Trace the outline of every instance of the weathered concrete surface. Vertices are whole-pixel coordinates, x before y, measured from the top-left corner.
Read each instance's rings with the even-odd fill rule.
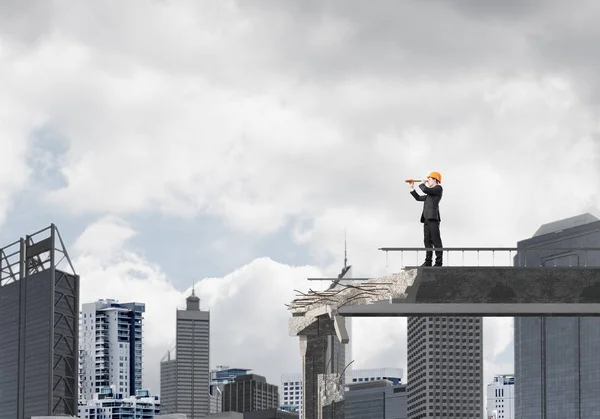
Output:
[[[438,268],[413,268],[379,278],[375,278],[335,289],[326,293],[309,293],[291,304],[290,335],[296,335],[318,316],[327,315],[334,319],[338,316],[406,316],[432,315],[513,316],[561,316],[580,315],[591,316],[600,315],[600,268],[582,267],[523,268],[519,267],[442,267]]]
[[[319,397],[320,393],[318,377],[326,374],[327,365],[329,361],[327,355],[327,337],[335,334],[334,322],[328,316],[323,315],[313,319],[310,325],[298,332],[300,340],[300,349],[302,360],[302,368],[303,372],[302,376],[303,406],[304,418],[309,419],[317,419],[321,416],[320,408],[323,404]]]
[[[445,267],[440,268],[414,268],[417,273],[413,282],[408,286],[402,295],[396,296],[382,304],[359,305],[347,304],[336,311],[341,316],[387,316],[445,315],[500,316],[567,316],[576,315],[595,316],[600,315],[600,268],[567,267],[545,268],[488,267]]]
[[[344,419],[344,399],[343,376],[340,374],[318,374],[318,380],[319,398],[318,415],[317,419]]]

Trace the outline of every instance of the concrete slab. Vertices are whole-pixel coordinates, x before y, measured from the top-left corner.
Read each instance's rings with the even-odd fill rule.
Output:
[[[544,268],[494,267],[440,267],[438,268],[415,268],[417,273],[412,284],[407,287],[403,295],[370,304],[342,305],[337,311],[340,316],[374,317],[434,315],[473,316],[600,316],[600,268],[566,267]]]

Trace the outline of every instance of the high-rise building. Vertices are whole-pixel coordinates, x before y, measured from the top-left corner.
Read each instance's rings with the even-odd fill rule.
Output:
[[[301,419],[302,417],[301,411],[302,409],[302,374],[298,373],[293,374],[283,374],[281,377],[281,385],[280,396],[281,408],[289,411],[298,412]]]
[[[77,379],[78,365],[78,337],[79,277],[75,272],[56,226],[52,225],[0,249],[0,419],[27,419],[33,416],[52,416],[77,415],[78,389]]]
[[[600,363],[598,355],[600,344],[600,319],[596,317],[515,317],[514,322],[515,418],[550,419],[561,418],[578,419],[598,417],[600,410]],[[514,260],[515,266],[567,268],[571,266],[600,266],[600,252],[577,249],[600,247],[600,220],[587,212],[581,215],[542,225],[531,238],[518,242],[519,251]],[[556,250],[535,250],[536,249],[557,249]]]
[[[482,373],[483,369],[482,340],[482,317],[445,317],[438,316],[434,317],[408,317],[407,383],[408,411],[408,419],[435,418],[445,418],[452,417],[464,419],[472,418],[480,419],[483,415],[483,392]]]
[[[300,373],[294,374],[283,374],[281,377],[281,385],[280,396],[281,408],[287,410],[299,413],[300,419],[302,419],[302,377]],[[375,381],[384,380],[390,381],[394,385],[401,384],[402,380],[403,370],[399,368],[376,368],[372,369],[357,369],[352,371],[346,375],[346,384],[371,382]]]
[[[380,418],[383,419],[407,419],[407,399],[406,386],[402,384],[395,384],[389,380],[379,379],[381,380],[358,382],[346,385],[344,411],[346,419]]]
[[[235,381],[235,378],[239,376],[248,374],[251,369],[233,368],[226,366],[217,366],[217,370],[211,370],[210,391],[210,414],[218,413],[222,411],[222,398],[225,384]]]
[[[186,414],[188,419],[198,419],[206,417],[210,412],[209,395],[209,383],[210,377],[209,360],[210,338],[210,312],[200,310],[200,300],[192,289],[192,293],[186,300],[186,310],[177,310],[176,317],[176,335],[175,356],[173,360],[169,357],[161,362],[161,412],[166,413],[181,413]]]
[[[94,398],[94,395],[104,388],[112,387],[115,393],[127,396],[135,396],[137,390],[142,390],[142,322],[146,304],[137,302],[123,303],[110,299],[82,304],[80,323],[80,385],[81,389],[80,400],[83,403]]]
[[[497,375],[493,377],[493,382],[487,385],[487,418],[491,417],[495,419],[515,419],[514,412],[514,396],[515,380],[514,375]]]
[[[240,412],[240,413],[279,408],[279,401],[278,386],[267,383],[266,377],[255,374],[247,374],[235,378],[234,382],[229,383],[224,386],[223,399],[223,412],[231,411]]]

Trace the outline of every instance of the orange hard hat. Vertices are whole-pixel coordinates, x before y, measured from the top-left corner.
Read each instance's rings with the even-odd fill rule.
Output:
[[[442,177],[440,173],[438,172],[432,171],[429,175],[428,177],[437,179],[440,184],[442,183]]]

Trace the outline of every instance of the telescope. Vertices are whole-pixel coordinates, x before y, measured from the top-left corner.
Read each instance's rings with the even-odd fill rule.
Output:
[[[425,182],[425,180],[413,179],[406,179],[405,182],[408,183],[415,182],[413,183]]]

